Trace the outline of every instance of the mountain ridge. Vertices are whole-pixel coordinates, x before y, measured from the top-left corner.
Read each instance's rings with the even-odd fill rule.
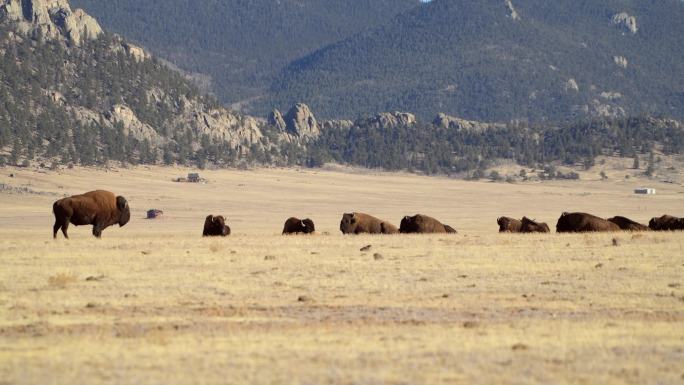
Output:
[[[158,56],[170,61],[190,73],[201,73],[210,77],[214,92],[223,104],[239,107],[261,99],[272,79],[285,64],[320,47],[347,37],[360,30],[381,23],[398,12],[418,5],[418,0],[353,0],[349,1],[329,0],[226,0],[219,2],[168,0],[162,3],[133,0],[72,0],[73,4],[86,9],[100,20],[109,30],[119,33],[148,48]],[[270,109],[266,108],[260,116],[265,116]]]
[[[290,104],[295,100],[306,102],[325,117],[336,117],[345,113],[360,114],[393,109],[410,110],[426,118],[442,112],[464,116],[470,119],[504,121],[519,119],[534,121],[574,119],[578,117],[634,115],[644,113],[681,117],[684,112],[682,101],[684,94],[684,46],[678,36],[684,35],[680,21],[684,16],[683,2],[671,0],[657,3],[638,1],[564,1],[513,0],[518,19],[513,19],[505,1],[476,2],[435,0],[427,4],[397,16],[391,22],[321,49],[290,64],[272,85],[272,98],[267,104],[277,106]]]

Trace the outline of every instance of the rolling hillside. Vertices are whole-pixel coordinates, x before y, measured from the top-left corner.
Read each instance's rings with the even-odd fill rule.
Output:
[[[681,22],[684,17],[684,3],[677,0],[658,1],[622,0],[600,1],[490,0],[484,1],[437,0],[397,16],[389,23],[321,49],[290,64],[272,85],[272,100],[269,105],[282,106],[297,101],[306,102],[323,117],[355,116],[360,114],[394,110],[411,111],[424,118],[432,118],[440,111],[470,119],[489,121],[506,121],[514,119],[537,121],[571,119],[590,116],[621,116],[648,113],[682,118],[684,113],[684,27]]]
[[[72,0],[73,5],[85,9],[92,14],[109,30],[120,34],[148,48],[157,55],[174,63],[186,71],[203,74],[196,77],[212,89],[222,102],[240,107],[250,107],[241,101],[263,97],[272,79],[289,62],[327,45],[349,37],[358,32],[385,22],[398,13],[417,6],[418,0],[234,0],[210,1],[166,0],[162,2],[131,0]]]

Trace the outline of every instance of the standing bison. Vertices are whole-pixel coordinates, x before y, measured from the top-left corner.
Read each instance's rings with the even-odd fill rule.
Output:
[[[607,220],[619,226],[621,230],[630,231],[650,231],[649,227],[622,216],[614,216],[616,217],[608,218]]]
[[[315,228],[314,223],[311,219],[307,218],[302,220],[298,218],[292,217],[285,221],[282,235],[291,234],[311,234],[315,232]]]
[[[549,233],[551,228],[545,223],[540,223],[530,219],[526,217],[522,217],[520,232],[525,233]]]
[[[570,213],[564,212],[558,220],[556,230],[558,233],[579,232],[608,232],[619,231],[621,230],[619,226],[602,218],[586,213]]]
[[[92,234],[99,238],[103,230],[108,227],[118,223],[121,228],[128,223],[130,219],[130,209],[127,200],[121,196],[116,196],[112,192],[101,190],[97,190],[80,195],[76,195],[58,200],[53,205],[53,211],[55,218],[55,223],[53,227],[53,238],[56,238],[57,232],[61,229],[65,238],[69,238],[67,232],[70,223],[76,226],[85,225],[93,225]]]
[[[397,234],[399,231],[397,227],[386,221],[377,218],[367,214],[354,212],[354,213],[344,213],[340,225],[340,231],[344,234],[359,234],[363,233],[376,234]]]
[[[230,227],[225,223],[225,217],[218,215],[219,216],[208,215],[205,220],[203,232],[203,236],[226,236],[230,235],[231,231]]]
[[[663,231],[684,230],[684,218],[680,218],[669,215],[664,215],[660,217],[655,217],[650,220],[649,225],[649,229],[656,231]]]
[[[522,222],[516,219],[508,217],[500,217],[496,219],[499,226],[499,233],[507,232],[516,233],[521,232]]]
[[[405,216],[402,220],[400,226],[400,233],[456,233],[457,231],[451,227],[443,224],[434,218],[428,216],[426,215],[418,214],[414,216]]]

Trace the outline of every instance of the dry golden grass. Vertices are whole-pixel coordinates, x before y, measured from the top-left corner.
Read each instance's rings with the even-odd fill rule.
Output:
[[[59,273],[55,275],[48,277],[48,287],[53,288],[65,288],[69,285],[77,281],[77,276],[72,273]]]
[[[127,227],[106,229],[101,240],[92,239],[89,228],[70,228],[71,240],[51,240],[51,203],[58,195],[0,195],[0,384],[88,383],[383,384],[492,384],[496,383],[679,384],[684,378],[684,233],[544,235],[496,234],[495,217],[529,215],[548,222],[553,227],[560,211],[581,210],[604,216],[622,214],[644,222],[653,215],[684,212],[682,186],[659,185],[659,196],[635,197],[630,191],[642,181],[511,184],[476,183],[394,174],[351,174],[323,171],[268,170],[202,172],[211,182],[205,185],[176,184],[169,181],[188,170],[158,168],[111,171],[79,170],[46,174],[17,170],[15,179],[0,175],[0,182],[48,193],[71,194],[102,187],[126,196],[134,210],[132,222]],[[337,228],[342,211],[367,211],[396,222],[404,215],[419,212],[433,215],[459,229],[458,236],[340,236]],[[201,228],[207,213],[226,214],[234,235],[220,239],[201,239]],[[320,234],[313,236],[279,236],[283,221],[291,215],[313,217]],[[155,221],[142,220],[146,208],[164,209],[166,217]]]

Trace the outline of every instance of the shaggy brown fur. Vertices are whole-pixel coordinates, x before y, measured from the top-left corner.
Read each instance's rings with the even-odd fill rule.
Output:
[[[497,223],[499,226],[499,232],[507,232],[516,233],[521,232],[522,223],[520,220],[508,217],[500,217],[497,219]]]
[[[203,236],[226,236],[230,235],[231,231],[230,227],[225,223],[225,217],[218,215],[219,216],[208,215],[205,220],[203,232]]]
[[[523,217],[520,231],[523,233],[549,233],[551,228],[545,223],[539,223],[526,217]]]
[[[314,223],[311,219],[307,218],[302,220],[298,218],[292,217],[285,221],[282,234],[297,234],[301,233],[306,234],[311,234],[315,232],[315,227]]]
[[[53,227],[53,238],[56,238],[57,232],[61,229],[65,238],[69,238],[67,232],[70,223],[76,226],[85,225],[93,225],[92,234],[99,238],[103,230],[108,227],[117,224],[121,227],[127,224],[130,219],[130,209],[128,203],[124,197],[118,196],[108,191],[100,190],[96,190],[80,195],[76,195],[58,200],[53,205],[53,211],[55,218],[55,223]]]
[[[619,226],[622,230],[629,231],[650,231],[649,227],[634,221],[628,218],[620,216],[616,216],[608,219],[607,220]]]
[[[571,232],[608,232],[619,231],[621,230],[619,226],[602,218],[586,213],[568,213],[566,212],[562,214],[557,223],[556,230],[558,233]]]
[[[649,228],[655,231],[663,231],[684,230],[684,218],[680,218],[669,215],[664,215],[660,217],[655,217],[650,220],[649,224]]]
[[[394,234],[398,233],[397,227],[386,221],[377,218],[367,214],[354,212],[354,213],[344,213],[340,225],[340,231],[344,234],[359,234],[363,233],[378,234]]]
[[[449,226],[442,223],[434,218],[421,214],[417,214],[413,216],[405,216],[402,220],[400,226],[400,233],[456,233],[456,230]]]

